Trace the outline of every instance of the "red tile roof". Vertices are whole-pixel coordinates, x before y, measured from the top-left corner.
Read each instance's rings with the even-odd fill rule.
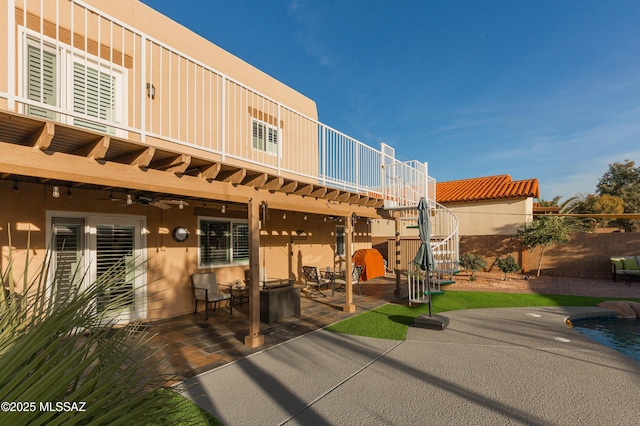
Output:
[[[499,175],[497,176],[491,176],[444,182],[437,182],[436,187],[436,198],[438,203],[448,203],[500,199],[517,198],[540,197],[539,193],[538,180],[534,178],[525,180],[513,181],[509,175]]]

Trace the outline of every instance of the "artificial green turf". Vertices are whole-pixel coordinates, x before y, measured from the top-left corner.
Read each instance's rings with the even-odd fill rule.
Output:
[[[435,314],[447,311],[467,309],[517,307],[548,306],[594,306],[603,301],[610,300],[621,300],[612,298],[554,295],[477,292],[450,291],[443,294],[433,296],[432,305],[432,312]],[[411,307],[404,305],[386,304],[373,310],[355,316],[324,328],[327,330],[347,334],[395,340],[404,340],[409,326],[415,317],[424,313],[428,313],[428,304]],[[630,299],[639,303],[640,299]]]
[[[207,426],[221,426],[222,423],[188,399],[180,395],[174,394],[172,404],[175,404],[175,412],[166,416],[159,416],[151,415],[152,420],[146,426],[174,425]],[[162,390],[157,392],[163,392]]]

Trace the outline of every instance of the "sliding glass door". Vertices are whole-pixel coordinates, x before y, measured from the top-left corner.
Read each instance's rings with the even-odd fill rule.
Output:
[[[106,313],[108,317],[115,318],[123,322],[138,318],[144,317],[146,312],[146,292],[144,286],[146,280],[142,232],[145,220],[119,217],[56,217],[51,221],[54,238],[53,268],[59,281],[58,292],[54,297],[61,301],[71,289],[90,285],[96,282],[106,282],[105,291],[98,295],[95,301],[96,309]]]

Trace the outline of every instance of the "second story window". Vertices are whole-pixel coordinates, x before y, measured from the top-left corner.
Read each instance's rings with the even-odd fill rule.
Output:
[[[256,150],[276,155],[278,154],[278,129],[266,123],[254,119],[252,122],[252,148]]]
[[[55,121],[59,121],[96,131],[115,134],[115,129],[105,122],[121,122],[124,115],[123,90],[124,72],[120,66],[105,63],[84,52],[79,52],[66,45],[47,40],[40,40],[37,35],[24,35],[24,66],[23,79],[24,95],[27,99],[82,115],[88,118],[65,116],[54,110],[44,107],[29,105],[25,108],[26,113]]]

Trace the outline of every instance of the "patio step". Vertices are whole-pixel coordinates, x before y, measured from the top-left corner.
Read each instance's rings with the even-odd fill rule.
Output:
[[[454,280],[438,279],[433,279],[429,281],[435,283],[442,285],[446,285],[455,284],[455,282]]]

